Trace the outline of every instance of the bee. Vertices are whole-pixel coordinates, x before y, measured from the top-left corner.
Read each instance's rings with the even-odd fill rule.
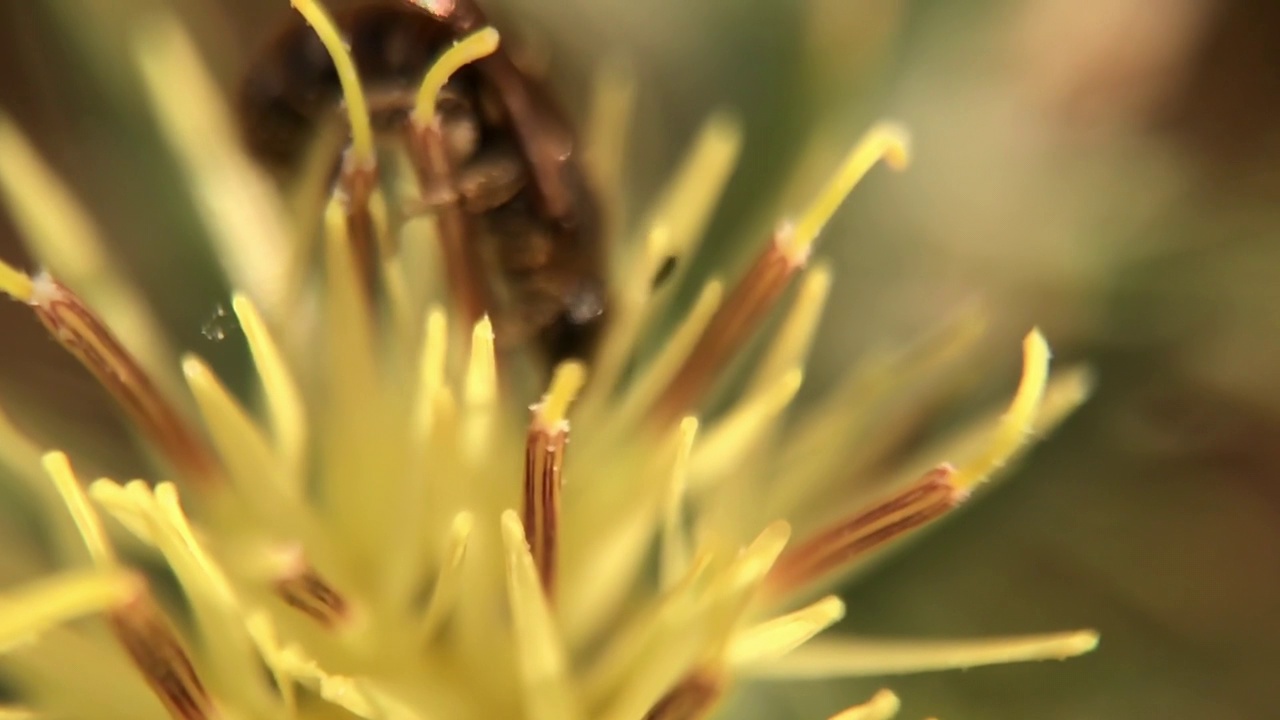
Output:
[[[589,359],[608,314],[599,208],[575,153],[573,131],[543,84],[520,69],[501,47],[497,52],[456,72],[441,93],[434,112],[448,172],[435,172],[423,162],[418,169],[425,205],[461,218],[461,244],[480,281],[483,308],[492,318],[500,347],[532,344],[551,365],[568,358]],[[409,0],[371,0],[334,17],[345,36],[366,92],[376,133],[411,150],[409,118],[420,82],[433,61],[454,42],[487,24],[483,13],[469,0],[435,3],[440,9],[430,11]],[[341,91],[336,70],[316,35],[295,15],[251,63],[240,87],[238,108],[246,144],[253,155],[276,169],[295,168],[323,125],[341,117]]]

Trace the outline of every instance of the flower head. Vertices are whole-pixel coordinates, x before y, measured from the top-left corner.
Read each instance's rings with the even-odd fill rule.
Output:
[[[147,306],[121,277],[91,222],[13,126],[0,120],[0,189],[46,271],[31,275],[0,263],[0,290],[31,307],[38,320],[110,391],[155,459],[153,477],[81,484],[66,453],[39,453],[13,420],[0,415],[0,460],[43,506],[66,568],[0,597],[0,645],[21,706],[39,717],[576,719],[691,720],[708,717],[740,678],[884,674],[1070,656],[1092,649],[1097,637],[1087,631],[1015,638],[913,643],[813,638],[843,618],[845,607],[829,588],[883,551],[950,512],[1026,445],[1083,401],[1089,381],[1082,370],[1048,376],[1048,346],[1037,331],[1025,339],[1023,377],[1009,406],[906,462],[884,465],[877,416],[972,339],[973,322],[961,321],[901,352],[856,366],[845,382],[806,414],[786,419],[832,276],[826,265],[809,263],[822,228],[857,182],[876,165],[906,166],[907,134],[891,123],[871,129],[792,223],[780,225],[738,280],[709,282],[670,332],[655,330],[734,162],[741,136],[731,120],[713,118],[635,241],[610,241],[608,325],[587,359],[558,362],[543,393],[524,393],[546,348],[518,333],[464,241],[457,178],[441,146],[450,77],[498,51],[498,33],[475,22],[426,69],[405,122],[410,173],[396,174],[380,150],[358,68],[330,17],[314,2],[295,0],[339,71],[351,143],[325,201],[298,215],[241,149],[226,111],[180,28],[162,20],[139,31],[136,54],[149,97],[237,291],[231,302],[255,366],[261,401],[246,407],[198,356],[173,357]],[[898,701],[886,691],[838,718],[889,718]],[[607,142],[586,155],[596,178],[612,178]],[[422,6],[441,17],[475,10],[459,1]],[[579,297],[569,311],[588,321],[604,309]],[[782,312],[776,333],[756,337],[774,312]],[[749,363],[740,358],[755,341],[764,345]],[[746,381],[723,381],[746,362]],[[726,409],[703,413],[717,395]]]

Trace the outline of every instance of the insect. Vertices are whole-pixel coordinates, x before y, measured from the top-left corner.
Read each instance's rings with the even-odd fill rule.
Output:
[[[437,4],[446,8],[434,14],[408,0],[367,2],[334,18],[344,32],[367,94],[374,127],[382,138],[409,150],[418,166],[425,204],[461,217],[460,245],[477,271],[485,311],[492,315],[499,346],[512,347],[531,342],[551,365],[566,358],[589,358],[608,315],[603,246],[596,200],[579,165],[572,130],[542,84],[519,68],[503,49],[456,72],[441,93],[434,112],[448,166],[446,174],[433,171],[413,156],[408,138],[409,116],[418,86],[431,63],[453,42],[486,24],[482,12],[469,0]],[[239,110],[247,146],[256,157],[276,168],[295,167],[323,125],[341,119],[339,78],[321,43],[300,18],[294,17],[251,63],[240,88]]]

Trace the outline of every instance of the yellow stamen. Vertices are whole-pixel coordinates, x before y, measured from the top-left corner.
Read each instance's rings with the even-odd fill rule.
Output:
[[[344,205],[338,198],[331,198],[325,209],[325,267],[329,289],[325,296],[329,335],[333,353],[334,372],[340,374],[340,383],[343,390],[358,394],[362,406],[375,386],[378,375],[374,339],[376,335],[371,314],[368,310],[362,272],[350,234]]]
[[[45,469],[70,513],[94,564],[100,567],[110,567],[115,565],[116,560],[114,552],[107,540],[99,517],[91,505],[72,469],[67,456],[60,452],[50,452],[44,456],[42,461]]]
[[[570,404],[574,401],[585,383],[586,377],[586,368],[581,362],[571,361],[560,364],[556,369],[547,394],[535,410],[538,420],[544,427],[553,428],[566,420]]]
[[[896,715],[900,707],[900,701],[896,695],[888,690],[882,689],[866,702],[849,708],[833,716],[828,720],[888,720]]]
[[[968,458],[978,457],[987,452],[1005,413],[993,411],[964,425],[955,431],[914,453],[912,458],[902,462],[900,471],[887,484],[891,487],[898,487],[912,482],[939,457]],[[1039,407],[1032,421],[1030,439],[1041,436],[1056,427],[1087,399],[1092,389],[1093,373],[1086,367],[1073,367],[1055,372],[1048,381]],[[1004,465],[1026,449],[1030,442],[1023,442]],[[974,481],[979,485],[990,480],[989,475],[986,480],[980,479]],[[862,493],[855,492],[851,500],[857,500]]]
[[[291,4],[313,29],[333,62],[341,88],[352,136],[352,159],[358,168],[366,170],[376,167],[376,154],[371,120],[367,102],[357,69],[341,32],[327,10],[317,0],[291,0]]]
[[[258,509],[272,513],[279,510],[276,504],[281,497],[287,497],[295,488],[281,484],[281,469],[262,430],[241,404],[226,388],[203,361],[193,356],[187,356],[182,359],[182,368],[206,427],[220,455],[225,461],[229,476],[246,496],[257,500]]]
[[[429,435],[435,420],[436,396],[446,384],[446,362],[448,346],[448,331],[447,316],[441,307],[434,307],[428,312],[419,359],[418,386],[414,409],[414,434],[421,442]]]
[[[423,720],[421,716],[408,708],[406,703],[386,690],[365,679],[332,674],[321,668],[315,660],[297,645],[280,646],[275,636],[274,629],[262,615],[252,620],[255,629],[255,639],[266,663],[277,677],[286,678],[288,683],[295,681],[310,689],[326,701],[358,717],[368,720]]]
[[[374,185],[370,192],[367,202],[367,211],[376,246],[382,258],[391,258],[397,250],[392,234],[390,222],[390,211],[385,193],[381,185]]]
[[[382,286],[388,308],[389,322],[396,344],[405,347],[411,346],[417,327],[420,314],[414,303],[414,296],[406,269],[407,258],[393,248],[384,248],[380,247],[380,258],[382,262],[381,274]],[[380,191],[379,198],[384,195]]]
[[[31,299],[33,287],[31,277],[0,260],[0,291],[21,302],[27,302]]]
[[[1045,392],[1050,354],[1048,346],[1042,334],[1037,328],[1027,335],[1024,341],[1024,362],[1023,373],[1014,398],[996,429],[983,454],[958,470],[953,480],[955,487],[961,490],[970,490],[980,483],[1001,467],[1029,438]]]
[[[446,619],[456,603],[461,587],[461,568],[475,523],[474,514],[467,512],[460,512],[454,516],[449,529],[449,533],[439,559],[439,568],[427,607],[420,625],[420,635],[425,640],[430,640]]]
[[[89,487],[89,495],[137,537],[160,551],[178,579],[194,610],[205,644],[204,655],[241,702],[263,702],[269,692],[266,682],[249,661],[253,656],[253,644],[245,624],[246,616],[230,580],[197,539],[179,502],[175,485],[162,482],[153,489],[143,481],[135,480],[122,487],[108,480],[97,480]],[[150,618],[160,610],[148,608],[154,601],[144,596],[139,598],[138,618],[130,619],[128,609],[117,617],[118,624],[137,625],[134,629],[143,635],[138,642],[145,642],[147,632],[162,632],[163,620]],[[179,650],[161,647],[137,649],[137,653],[179,654]]]
[[[78,618],[110,610],[126,602],[138,592],[138,580],[129,573],[117,568],[99,568],[69,571],[39,580],[17,590],[0,594],[0,654],[35,637],[50,629]]]
[[[734,638],[729,650],[729,661],[735,665],[744,665],[779,658],[791,652],[834,624],[844,617],[846,605],[836,596],[827,596],[809,606],[747,629]]]
[[[164,554],[186,588],[193,596],[213,599],[221,606],[236,604],[230,582],[198,543],[178,502],[176,490],[171,483],[162,483],[151,489],[142,481],[133,481],[122,487],[108,480],[97,480],[89,488],[90,495],[116,517],[141,539],[153,545]],[[140,527],[147,528],[142,532],[137,532]]]
[[[791,538],[791,528],[788,522],[777,520],[765,527],[759,534],[742,552],[725,576],[728,590],[739,591],[752,588],[767,575],[779,559]]]
[[[425,75],[417,93],[415,105],[410,117],[414,127],[421,128],[434,121],[439,94],[451,77],[463,67],[494,53],[499,45],[499,34],[493,27],[485,27],[470,34],[445,51],[432,64]]]
[[[635,421],[637,414],[653,404],[662,388],[669,383],[689,356],[701,336],[720,307],[724,296],[724,286],[719,280],[712,280],[705,285],[694,304],[674,331],[666,339],[661,350],[644,371],[629,387],[616,412],[611,412],[608,420],[619,427],[631,427]]]
[[[1032,431],[1034,435],[1041,436],[1053,430],[1085,402],[1090,396],[1094,388],[1095,379],[1093,371],[1089,367],[1077,366],[1055,371],[1049,380],[1033,424]]]
[[[470,406],[491,406],[496,400],[498,388],[493,326],[489,318],[485,316],[475,324],[472,335],[471,350],[464,388],[464,398]]]
[[[662,228],[662,232],[646,232],[645,262],[639,271],[632,267],[622,276],[634,278],[646,287],[652,283],[656,272],[668,258],[680,260],[687,256],[697,241],[701,238],[736,164],[742,144],[741,125],[729,115],[717,114],[705,123],[690,151],[654,208],[649,222],[651,228]]]
[[[984,324],[982,316],[972,312],[962,312],[959,317],[949,319],[939,328],[907,347],[871,353],[848,372],[837,387],[807,412],[789,431],[789,441],[781,450],[773,465],[786,471],[787,482],[773,484],[768,505],[775,514],[788,516],[811,498],[822,497],[833,490],[830,484],[846,477],[849,468],[866,467],[896,435],[892,424],[884,421],[884,414],[894,399],[918,387],[927,386],[942,368],[949,367],[968,352],[980,335]],[[940,457],[954,457],[952,453],[930,451],[920,465],[913,465],[903,479],[904,483],[913,482]],[[848,447],[852,438],[868,437],[853,449]]]
[[[237,293],[232,299],[232,305],[243,330],[262,384],[268,410],[275,436],[277,450],[282,460],[286,476],[284,481],[300,491],[302,457],[306,442],[306,418],[300,392],[280,350],[257,309],[248,297]]]
[[[780,329],[772,339],[768,353],[760,363],[749,386],[749,392],[758,390],[792,368],[802,366],[816,332],[832,283],[832,273],[828,266],[820,265],[808,271],[802,280],[794,302]]]
[[[909,136],[905,129],[895,124],[885,123],[873,127],[848,154],[835,175],[820,192],[814,202],[801,214],[792,231],[782,237],[783,251],[798,265],[803,264],[822,229],[854,188],[881,159],[894,170],[904,169],[909,162]]]
[[[684,516],[691,454],[699,426],[698,420],[693,417],[686,417],[681,421],[675,460],[673,464],[665,503],[661,541],[661,584],[663,588],[671,588],[686,572],[690,558],[689,545]]]
[[[797,367],[775,378],[773,382],[739,403],[707,433],[694,456],[690,472],[691,485],[695,491],[704,490],[710,482],[726,477],[726,471],[733,471],[738,460],[753,447],[759,444],[794,398],[802,383],[803,374]]]
[[[620,252],[617,259],[619,275],[627,281],[619,290],[617,304],[606,339],[593,366],[593,403],[599,403],[606,399],[623,371],[647,318],[660,310],[658,303],[650,302],[656,273],[669,260],[676,262],[675,276],[683,274],[685,258],[693,252],[737,160],[741,146],[742,132],[739,124],[726,115],[716,115],[704,125],[691,151],[667,186],[650,215],[644,235],[642,254]],[[678,277],[671,277],[666,284],[673,287]]]
[[[261,609],[250,612],[246,620],[246,627],[260,656],[272,674],[284,706],[284,717],[293,720],[297,717],[297,696],[296,679],[287,666],[279,661],[285,652],[279,640],[279,634],[269,614]]]
[[[640,716],[684,677],[688,669],[706,656],[705,633],[690,631],[691,625],[699,625],[701,618],[697,615],[703,606],[702,582],[714,562],[710,552],[701,552],[691,560],[683,576],[677,579],[649,609],[636,615],[612,636],[603,653],[585,671],[580,685],[590,707],[606,707],[597,715],[604,720],[624,720]]]

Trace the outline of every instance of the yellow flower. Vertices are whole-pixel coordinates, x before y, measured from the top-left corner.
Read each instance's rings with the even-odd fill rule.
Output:
[[[783,224],[736,283],[710,282],[651,354],[639,350],[678,282],[739,148],[739,130],[727,119],[711,120],[635,242],[612,242],[610,325],[592,363],[562,362],[529,416],[515,363],[497,351],[489,319],[472,324],[461,295],[440,272],[434,223],[390,220],[385,187],[342,184],[323,208],[298,218],[238,146],[230,119],[182,30],[164,20],[139,30],[141,79],[237,292],[231,302],[256,367],[261,406],[245,407],[199,357],[174,357],[149,308],[119,273],[88,218],[12,125],[0,120],[0,189],[45,271],[32,275],[0,263],[0,290],[24,303],[113,395],[156,457],[154,477],[121,483],[101,478],[83,487],[65,453],[38,451],[12,418],[0,415],[0,459],[42,511],[64,569],[0,596],[0,647],[17,703],[0,717],[147,718],[285,718],[693,720],[711,715],[734,683],[745,678],[875,675],[1077,655],[1097,644],[1092,631],[966,641],[908,642],[815,637],[843,617],[843,603],[825,591],[888,547],[951,511],[1037,434],[1057,423],[1087,395],[1088,375],[1078,368],[1048,378],[1048,346],[1037,331],[1025,341],[1023,376],[1010,406],[909,461],[873,471],[875,416],[973,338],[973,322],[961,322],[907,350],[863,364],[811,411],[784,423],[831,279],[828,268],[808,263],[821,229],[856,183],[879,161],[906,166],[907,135],[891,123],[872,128],[793,224]],[[377,153],[356,76],[339,36],[319,6],[295,0],[341,68],[354,145],[342,176],[372,179]],[[486,28],[442,55],[427,73],[411,123],[431,123],[438,92],[455,69],[495,51],[497,34]],[[795,296],[744,382],[720,383],[793,283]],[[890,718],[898,700],[886,690],[837,718]],[[597,177],[609,177],[617,150],[603,142],[590,154]],[[728,392],[723,411],[698,418],[713,392]],[[620,96],[605,94],[603,117],[616,117]],[[676,275],[655,288],[654,278],[674,261]],[[323,250],[302,241],[316,227]]]

